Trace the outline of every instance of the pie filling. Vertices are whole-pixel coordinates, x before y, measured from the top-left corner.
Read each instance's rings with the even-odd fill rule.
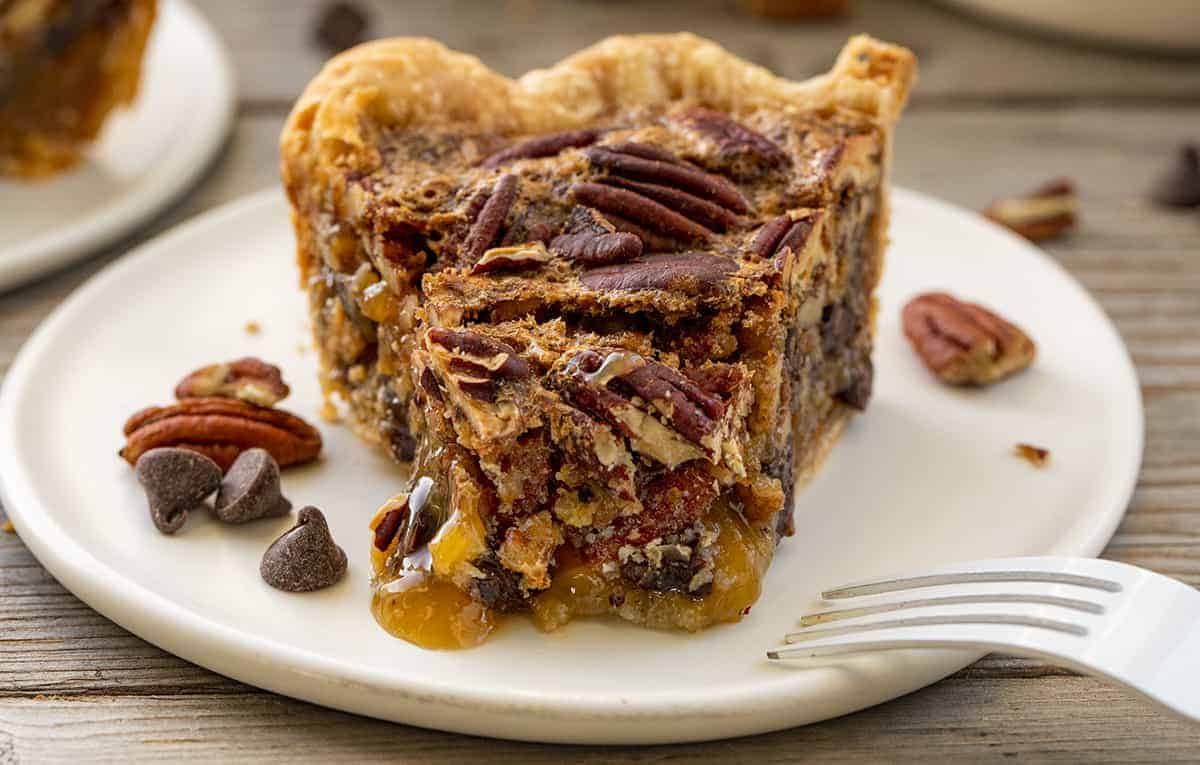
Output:
[[[95,137],[112,107],[131,101],[137,92],[143,51],[156,12],[156,0],[0,0],[0,175],[35,177],[55,172],[77,163],[82,144]]]
[[[410,487],[381,506],[372,521],[373,614],[387,631],[419,645],[443,649],[477,645],[510,613],[526,612],[541,629],[554,630],[575,618],[610,614],[648,627],[690,630],[740,619],[755,604],[777,542],[792,533],[793,486],[813,472],[849,414],[867,406],[872,380],[873,291],[879,278],[885,210],[886,124],[849,108],[716,108],[701,98],[679,97],[660,104],[614,108],[569,131],[523,133],[486,129],[467,119],[401,126],[363,115],[374,164],[339,169],[335,197],[289,186],[325,392],[345,402],[355,432],[413,465]]]

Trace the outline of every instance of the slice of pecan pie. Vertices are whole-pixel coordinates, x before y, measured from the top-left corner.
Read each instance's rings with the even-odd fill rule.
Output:
[[[138,89],[143,51],[156,13],[156,0],[0,0],[0,176],[38,177],[51,174],[77,163],[83,145],[95,138],[112,108],[132,100]]]
[[[863,36],[850,40],[830,74],[802,83],[784,81],[695,36],[613,37],[548,69],[511,81],[429,40],[402,39],[367,44],[331,60],[295,106],[282,139],[283,170],[327,393],[345,400],[356,432],[413,464],[413,484],[382,507],[372,520],[377,619],[392,632],[424,645],[461,646],[481,641],[501,612],[526,611],[547,630],[582,615],[613,614],[647,626],[689,629],[740,618],[755,601],[778,539],[792,533],[792,487],[814,471],[850,413],[864,408],[871,393],[873,298],[885,242],[890,131],[916,74],[911,52]]]

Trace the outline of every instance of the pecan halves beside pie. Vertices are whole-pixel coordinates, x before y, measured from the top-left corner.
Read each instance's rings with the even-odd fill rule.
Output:
[[[241,452],[253,448],[264,448],[283,467],[309,462],[318,456],[322,443],[319,432],[300,417],[283,410],[258,406],[237,399],[211,397],[207,398],[187,398],[173,405],[147,408],[131,416],[123,429],[128,441],[119,454],[132,466],[145,451],[159,447],[185,448],[205,455],[214,460],[223,470],[227,470]]]
[[[739,160],[746,159],[764,167],[783,167],[790,161],[785,151],[768,138],[734,120],[726,114],[702,107],[694,107],[684,111],[680,120],[697,132],[713,141],[717,149],[717,156],[721,159]]]
[[[229,362],[208,365],[189,374],[177,384],[174,395],[181,400],[190,398],[219,397],[235,398],[265,407],[273,406],[289,395],[290,389],[283,380],[279,367],[254,357],[246,357]]]
[[[1069,179],[1061,178],[1049,182],[1034,190],[1021,196],[999,199],[984,211],[985,216],[1031,241],[1037,242],[1062,235],[1076,226],[1078,206],[1074,185]]]
[[[979,305],[965,302],[945,293],[928,293],[916,297],[905,306],[902,317],[903,329],[910,342],[927,367],[944,382],[955,385],[984,385],[993,383],[1027,368],[1035,358],[1035,343],[1018,327]]]
[[[508,215],[516,199],[518,184],[517,175],[507,174],[499,178],[476,214],[464,241],[463,252],[465,258],[472,263],[480,259],[486,251],[495,245]],[[472,209],[478,203],[473,200]]]
[[[569,148],[580,148],[592,144],[603,134],[603,130],[593,129],[572,130],[539,136],[520,141],[485,158],[480,164],[484,167],[494,167],[513,160],[550,157],[556,155]]]
[[[636,258],[641,255],[643,248],[642,240],[634,234],[617,231],[614,225],[596,212],[585,207],[576,206],[568,218],[564,233],[554,238],[550,244],[551,252],[586,266],[597,266],[625,262]]]

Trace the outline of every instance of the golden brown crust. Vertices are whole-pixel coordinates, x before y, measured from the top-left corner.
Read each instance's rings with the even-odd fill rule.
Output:
[[[370,132],[381,124],[393,128],[450,121],[471,122],[486,130],[510,133],[540,133],[579,127],[618,109],[692,99],[726,111],[763,108],[783,110],[849,110],[874,121],[886,131],[898,117],[916,77],[916,59],[909,50],[861,35],[849,39],[829,73],[801,82],[788,81],[737,57],[713,42],[689,34],[613,36],[546,69],[531,71],[514,81],[497,74],[476,58],[424,38],[393,38],[360,45],[331,59],[296,102],[281,137],[283,183],[296,204],[304,189],[338,191],[330,186],[336,175],[346,172],[370,173],[380,161]]]

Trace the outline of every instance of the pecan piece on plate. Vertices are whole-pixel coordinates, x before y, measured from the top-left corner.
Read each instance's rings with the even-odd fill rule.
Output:
[[[691,459],[703,458],[715,463],[720,461],[723,448],[729,436],[729,409],[723,399],[708,392],[673,368],[630,351],[618,349],[580,350],[566,364],[560,376],[560,383],[569,401],[629,438],[633,449],[672,468]]]
[[[643,247],[642,240],[634,234],[617,231],[613,224],[595,211],[577,205],[570,213],[564,233],[551,240],[550,248],[553,253],[587,266],[605,265],[629,261],[641,255]]]
[[[789,162],[787,153],[771,140],[720,112],[701,107],[693,107],[682,113],[681,121],[716,144],[718,157],[722,159],[749,159],[760,165],[770,167],[783,167]]]
[[[727,258],[709,253],[697,252],[682,252],[646,256],[633,261],[591,269],[580,276],[581,282],[591,290],[601,291],[671,290],[690,294],[700,294],[713,291],[724,285],[737,270],[737,265]]]
[[[1050,451],[1045,448],[1026,443],[1019,443],[1014,446],[1014,455],[1027,461],[1036,468],[1041,469],[1049,465]]]
[[[237,399],[210,397],[185,399],[174,405],[144,409],[131,416],[123,428],[128,441],[119,454],[133,466],[144,452],[157,447],[174,447],[188,449],[207,456],[219,465],[223,471],[230,467],[241,452],[256,447],[264,449],[283,467],[309,462],[318,456],[322,443],[319,432],[300,417],[283,410],[257,406]]]
[[[190,398],[223,397],[239,399],[260,406],[271,407],[289,395],[290,389],[283,380],[279,367],[254,357],[245,357],[230,362],[208,365],[189,374],[178,383],[175,390],[176,398],[182,400]]]
[[[483,256],[486,251],[495,245],[508,215],[516,199],[518,186],[517,176],[507,173],[499,179],[481,204],[477,201],[485,198],[478,196],[472,200],[471,209],[478,208],[463,245],[464,255],[469,262],[473,263]]]
[[[593,129],[571,130],[533,137],[516,143],[485,158],[480,164],[484,167],[494,167],[518,159],[541,158],[554,156],[569,148],[579,148],[592,144],[603,134],[603,130]]]
[[[1028,367],[1035,357],[1036,349],[1034,342],[1018,327],[979,305],[962,301],[946,293],[927,293],[912,299],[903,310],[902,320],[904,332],[927,367],[944,382],[955,385],[984,385],[996,382]]]
[[[1069,179],[1061,178],[1049,182],[1022,196],[998,199],[983,212],[985,216],[1031,241],[1037,242],[1062,235],[1076,226],[1078,205],[1073,183]]]
[[[473,266],[470,273],[474,275],[501,271],[521,271],[539,267],[551,260],[552,256],[542,241],[533,241],[528,243],[503,247],[498,247],[487,250]]]

